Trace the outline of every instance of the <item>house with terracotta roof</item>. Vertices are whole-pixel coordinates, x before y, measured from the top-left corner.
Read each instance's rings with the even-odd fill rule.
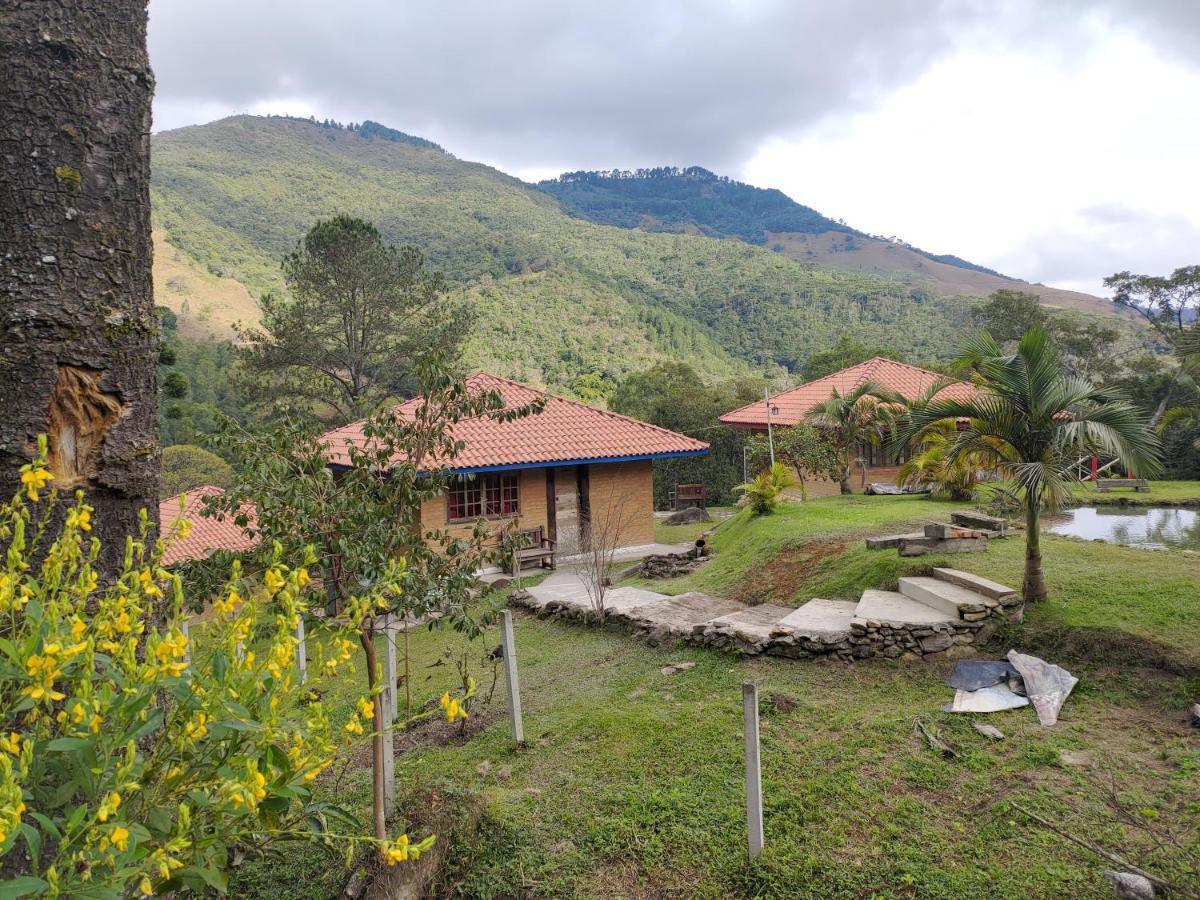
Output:
[[[765,433],[769,421],[772,428],[792,426],[805,421],[816,406],[831,397],[834,390],[844,396],[866,382],[874,382],[909,400],[918,399],[945,375],[882,357],[875,357],[866,361],[731,411],[718,418],[724,425]],[[868,475],[873,482],[892,482],[906,457],[904,451],[895,452],[885,442],[877,445],[861,445],[856,456],[866,464],[857,466],[854,481],[857,487],[864,490]],[[958,399],[967,399],[974,395],[974,387],[967,382],[955,382],[946,386],[937,396]],[[805,483],[810,496],[823,496],[838,493],[840,487],[836,481],[810,480]]]
[[[169,535],[178,519],[184,518],[191,524],[187,537],[173,539],[166,549],[162,562],[166,566],[178,563],[207,558],[213,551],[222,550],[237,552],[253,549],[257,542],[229,515],[210,517],[203,515],[205,497],[224,493],[221,488],[206,485],[184,492],[182,508],[179,495],[162,500],[159,506],[160,534]],[[248,526],[254,527],[254,510],[247,507]]]
[[[559,556],[569,556],[586,551],[589,533],[611,535],[618,547],[644,546],[654,543],[652,463],[656,460],[708,454],[708,444],[632,418],[545,393],[537,388],[482,372],[466,380],[469,392],[497,391],[507,408],[521,408],[545,396],[542,412],[506,421],[487,416],[466,419],[453,426],[453,437],[464,445],[460,453],[445,464],[453,478],[449,491],[424,503],[420,514],[423,527],[466,537],[480,518],[493,522],[496,533],[513,522],[518,530],[536,533],[553,544]],[[327,457],[334,471],[349,464],[348,446],[364,444],[362,420],[326,433]],[[423,401],[415,398],[395,408],[399,416],[410,416]]]

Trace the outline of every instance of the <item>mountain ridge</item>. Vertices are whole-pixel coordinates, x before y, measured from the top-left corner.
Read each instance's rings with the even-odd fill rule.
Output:
[[[388,241],[418,246],[476,312],[480,324],[467,346],[467,365],[576,392],[580,382],[612,382],[664,359],[687,359],[705,379],[759,372],[784,381],[811,356],[848,332],[875,346],[888,346],[918,362],[949,358],[973,322],[970,301],[938,295],[916,282],[823,266],[741,241],[613,227],[570,216],[561,200],[489,166],[460,159],[424,139],[381,140],[380,132],[281,117],[237,116],[153,135],[151,193],[160,245],[178,270],[158,281],[175,285],[159,297],[179,313],[187,301],[190,318],[180,329],[224,326],[246,312],[245,298],[283,287],[279,261],[317,220],[342,212],[375,221]],[[217,288],[239,311],[211,309]]]

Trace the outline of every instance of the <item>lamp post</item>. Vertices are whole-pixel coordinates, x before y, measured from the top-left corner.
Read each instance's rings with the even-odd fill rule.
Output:
[[[778,411],[778,407],[771,405],[768,390],[764,385],[764,403],[766,408],[768,441],[771,466],[774,467],[775,463],[775,454],[773,444],[773,434],[771,420],[772,415]]]

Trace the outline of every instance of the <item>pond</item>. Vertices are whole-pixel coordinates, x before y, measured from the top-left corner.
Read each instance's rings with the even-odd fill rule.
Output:
[[[1142,508],[1114,507],[1084,507],[1071,510],[1046,522],[1045,530],[1052,533],[1106,541],[1123,545],[1157,549],[1183,549],[1200,550],[1200,518],[1196,510],[1160,507]]]

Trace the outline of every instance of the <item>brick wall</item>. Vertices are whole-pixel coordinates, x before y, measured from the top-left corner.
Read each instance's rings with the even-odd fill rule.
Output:
[[[862,470],[856,465],[852,471],[850,482],[852,490],[856,493],[862,493],[868,483],[894,483],[900,466],[888,466],[870,467],[868,474],[869,482],[864,482]],[[840,487],[838,481],[807,478],[805,484],[809,498],[815,498],[836,495],[840,493]]]
[[[519,471],[519,492],[520,514],[516,519],[517,529],[524,529],[547,526],[546,469],[525,469]],[[447,499],[444,495],[427,501],[422,506],[421,519],[423,530],[439,529],[447,531],[454,538],[468,538],[473,530],[475,522],[448,523]],[[506,527],[512,517],[488,520],[491,527],[497,534]]]
[[[653,480],[650,460],[589,466],[589,497],[594,535],[612,531],[616,537],[616,546],[624,547],[654,543]]]

